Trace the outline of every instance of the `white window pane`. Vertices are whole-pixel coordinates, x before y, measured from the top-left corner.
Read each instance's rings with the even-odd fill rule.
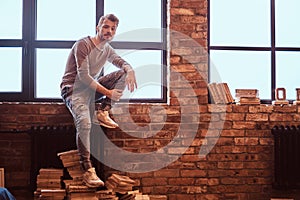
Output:
[[[287,0],[281,1],[277,0],[275,1],[276,13],[276,46],[287,47],[299,47],[300,45],[300,28],[299,24],[300,14],[299,12],[300,8],[300,1],[298,0]]]
[[[153,42],[161,42],[161,13],[162,9],[160,0],[152,0],[148,1],[134,0],[126,0],[126,2],[122,0],[110,0],[105,2],[104,10],[105,14],[111,13],[116,15],[120,21],[114,41],[130,41]]]
[[[122,98],[125,99],[147,98],[152,99],[162,99],[162,70],[163,66],[160,64],[162,63],[161,58],[161,51],[155,50],[139,50],[141,51],[135,50],[117,50],[117,53],[129,63],[131,64],[135,71],[135,76],[136,74],[138,88],[135,92],[131,93],[126,89]],[[106,64],[104,73],[107,74],[118,69],[118,68],[109,63]]]
[[[220,51],[214,50],[210,52],[210,82],[227,82],[230,88],[232,95],[235,96],[235,89],[259,89],[259,97],[262,99],[271,99],[270,87],[271,89],[271,56],[270,52],[240,51]]]
[[[37,1],[37,40],[76,40],[82,37],[89,35],[94,35],[96,28],[96,5],[95,0],[45,0],[41,1]]]
[[[5,48],[0,48],[0,66],[2,70],[2,73],[0,73],[0,91],[3,92],[21,92],[22,90],[22,85],[21,87],[22,81],[22,48],[9,48],[3,47]]]
[[[22,37],[22,0],[1,0],[0,3],[0,38],[5,39],[21,39]]]
[[[299,77],[300,71],[299,65],[300,67],[300,52],[277,52],[276,55],[276,87],[284,87],[286,90],[287,99],[296,99],[296,88],[300,88],[300,81]]]
[[[66,62],[70,49],[37,49],[36,75],[36,98],[61,98],[60,93],[60,87],[61,79],[63,75],[65,68]]]
[[[271,45],[270,40],[270,0],[210,0],[210,41],[212,46],[219,46],[223,45],[228,46],[265,46],[269,47]]]

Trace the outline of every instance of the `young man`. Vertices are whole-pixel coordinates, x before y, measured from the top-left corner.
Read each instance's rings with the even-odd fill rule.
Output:
[[[112,14],[108,14],[100,18],[96,27],[97,33],[94,37],[88,36],[77,41],[73,46],[68,58],[64,75],[60,86],[62,98],[70,111],[73,117],[76,128],[76,140],[77,146],[81,159],[81,163],[84,170],[83,180],[88,187],[98,187],[104,185],[103,181],[98,178],[90,160],[90,134],[92,123],[97,123],[108,128],[115,128],[119,125],[109,117],[109,111],[113,103],[121,98],[123,90],[127,87],[129,91],[133,92],[137,87],[136,79],[134,71],[131,66],[116,53],[109,43],[114,38],[119,21],[117,17]],[[121,69],[105,76],[101,76],[102,69],[107,60]],[[95,110],[95,99],[101,106]]]

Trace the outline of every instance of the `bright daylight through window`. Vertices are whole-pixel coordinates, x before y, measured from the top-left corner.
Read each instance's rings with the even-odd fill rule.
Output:
[[[140,102],[166,102],[166,55],[165,50],[166,38],[163,30],[166,26],[166,0],[153,0],[149,1],[131,0],[124,1],[116,0],[105,1],[101,0],[45,0],[41,1],[33,0],[2,0],[0,4],[0,64],[5,73],[1,73],[0,86],[0,96],[2,100],[11,101],[61,101],[59,85],[70,49],[75,41],[88,35],[93,36],[96,32],[96,25],[100,16],[109,13],[113,13],[121,20],[115,37],[111,43],[118,53],[132,65],[136,72],[138,88],[134,93],[126,92],[122,98]],[[108,62],[104,74],[117,69]]]
[[[210,82],[227,82],[231,90],[231,94],[235,94],[235,89],[239,88],[250,89],[258,89],[260,98],[268,102],[274,99],[274,89],[280,87],[285,87],[287,94],[287,99],[292,100],[296,100],[296,88],[300,88],[300,83],[298,75],[300,74],[300,28],[298,24],[300,3],[298,0],[242,0],[209,0],[209,41],[210,65]]]

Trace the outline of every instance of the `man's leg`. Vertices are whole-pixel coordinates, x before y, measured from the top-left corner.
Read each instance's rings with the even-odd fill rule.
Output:
[[[120,70],[116,71],[101,77],[98,80],[98,82],[106,88],[109,89],[117,89],[124,90],[125,88],[125,83],[126,73],[123,71],[125,70]],[[95,98],[98,103],[99,101],[102,105],[103,110],[106,106],[111,107],[114,102],[110,99],[104,96],[100,93],[96,93],[96,94]]]
[[[92,187],[97,187],[105,185],[97,176],[95,170],[92,166],[90,158],[90,142],[91,120],[89,102],[88,94],[82,93],[74,94],[71,96],[66,97],[62,95],[65,102],[73,117],[76,128],[76,142],[78,151],[81,159],[81,163],[82,167],[85,172],[83,175],[83,179],[87,186]]]
[[[98,93],[96,93],[95,98],[97,103],[101,103],[100,107],[98,108],[97,117],[100,122],[100,125],[102,125],[109,128],[114,128],[118,127],[118,124],[112,120],[109,116],[109,111],[115,102],[110,99],[102,94]],[[98,80],[99,83],[108,89],[117,89],[124,90],[125,88],[125,83],[126,73],[122,70],[118,70],[107,75],[100,77]]]
[[[82,166],[85,171],[90,168],[92,167],[92,165],[90,159],[90,139],[91,123],[89,107],[88,105],[80,104],[75,104],[77,103],[73,104],[72,113],[74,118],[74,122],[76,127],[76,142],[79,153],[81,157]]]
[[[92,166],[90,158],[90,139],[91,125],[91,121],[90,110],[89,105],[79,105],[77,108],[76,105],[73,111],[77,113],[77,117],[75,122],[77,131],[77,135],[76,139],[77,143],[77,147],[82,159],[82,165],[85,172],[83,175],[83,180],[85,184],[89,187],[99,187],[104,185],[104,183],[96,174],[94,166],[93,168]]]

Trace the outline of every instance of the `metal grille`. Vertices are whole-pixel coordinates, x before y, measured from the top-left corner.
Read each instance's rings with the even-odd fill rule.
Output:
[[[57,153],[66,151],[72,149],[76,149],[75,135],[76,133],[74,126],[35,126],[30,129],[29,133],[31,137],[31,175],[30,182],[33,192],[36,188],[36,179],[40,168],[63,168],[63,166],[57,154]]]
[[[274,126],[272,129],[272,133],[274,137],[274,156],[275,154],[274,161],[274,188],[281,189],[300,189],[300,126]]]

